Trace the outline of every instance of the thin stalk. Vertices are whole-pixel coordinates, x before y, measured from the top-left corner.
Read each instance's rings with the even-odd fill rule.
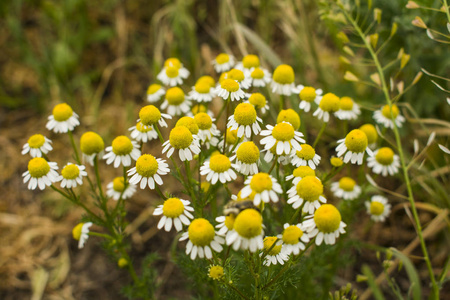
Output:
[[[226,105],[226,116],[225,123],[224,136],[223,149],[222,154],[226,154],[226,147],[227,129],[227,125],[229,114],[230,98],[228,98],[225,105]]]
[[[312,146],[314,148],[315,148],[320,139],[322,135],[325,130],[327,123],[328,122],[323,122],[323,123],[318,135],[317,136]]]
[[[79,157],[78,150],[75,143],[72,131],[70,131],[69,129],[68,134],[70,138],[71,143],[74,150],[77,164],[81,165],[81,161]]]

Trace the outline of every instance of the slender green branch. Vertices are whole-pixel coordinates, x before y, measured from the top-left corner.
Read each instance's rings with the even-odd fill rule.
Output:
[[[70,138],[71,144],[74,150],[77,164],[81,165],[81,161],[79,157],[78,148],[76,146],[73,135],[72,130],[71,132],[69,129],[68,134]]]
[[[327,124],[327,122],[323,122],[322,126],[312,146],[314,148],[315,148],[320,139],[324,132]]]

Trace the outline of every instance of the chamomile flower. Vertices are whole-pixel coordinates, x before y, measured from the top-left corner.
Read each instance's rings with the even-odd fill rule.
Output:
[[[301,123],[300,116],[292,109],[286,109],[280,111],[277,117],[276,123],[278,124],[283,122],[287,122],[291,124],[294,128],[296,130],[298,130],[300,127]]]
[[[257,146],[252,141],[248,141],[240,144],[236,151],[236,155],[235,155],[229,159],[233,161],[236,158],[236,170],[244,175],[252,175],[258,173],[258,164],[260,156],[260,152]]]
[[[250,77],[245,75],[243,71],[236,69],[231,69],[231,70],[227,72],[226,78],[230,79],[235,80],[238,82],[241,89],[248,89],[251,85],[251,81],[252,81]]]
[[[268,174],[263,172],[256,173],[258,174],[250,176],[245,180],[244,184],[246,185],[241,191],[241,197],[245,198],[249,196],[254,192],[254,196],[253,201],[255,206],[258,206],[262,201],[266,203],[270,201],[274,202],[274,203],[278,202],[279,198],[277,193],[282,195],[283,191],[280,185],[275,178]]]
[[[69,131],[73,131],[75,127],[79,125],[80,123],[78,119],[78,116],[72,109],[69,105],[65,103],[61,103],[56,105],[53,109],[52,114],[48,118],[49,121],[47,122],[46,127],[49,130],[51,130],[56,133],[65,133]]]
[[[289,164],[290,162],[290,154],[286,155],[277,155],[276,152],[277,150],[275,144],[272,148],[263,150],[263,152],[265,152],[264,156],[264,160],[268,163],[274,162],[273,161],[275,157],[279,163],[285,165]]]
[[[217,128],[216,124],[214,124],[215,119],[213,118],[209,115],[207,113],[201,112],[202,113],[197,113],[194,117],[194,121],[195,121],[199,129],[198,134],[199,139],[203,142],[207,142],[212,140],[213,136],[217,136],[220,135],[220,131]]]
[[[185,200],[173,197],[168,199],[161,205],[160,205],[154,210],[153,215],[157,216],[159,215],[163,215],[158,223],[157,228],[162,230],[163,226],[165,231],[168,232],[172,229],[172,224],[178,232],[182,230],[183,224],[187,226],[191,223],[190,219],[194,218],[191,212],[195,211],[190,205],[190,201]]]
[[[361,193],[361,187],[356,184],[355,180],[349,177],[343,177],[337,182],[333,182],[331,185],[331,190],[334,194],[335,196],[339,198],[343,198],[345,200],[353,200],[357,198],[358,198]]]
[[[28,170],[21,175],[24,179],[24,183],[28,183],[28,189],[33,190],[38,186],[40,190],[44,190],[46,186],[50,186],[51,185],[58,180],[59,175],[56,171],[58,167],[56,162],[47,162],[44,158],[40,157],[36,157],[31,159],[28,163]]]
[[[371,201],[366,201],[365,204],[367,211],[367,212],[371,217],[372,220],[376,222],[384,222],[389,215],[391,211],[391,204],[388,203],[388,199],[384,197],[379,195],[376,195],[371,197]]]
[[[283,233],[277,237],[283,242],[283,248],[282,250],[286,256],[291,254],[296,255],[300,254],[300,250],[305,250],[305,244],[303,243],[308,243],[310,239],[309,239],[308,235],[304,232],[303,224],[290,225],[286,222],[283,227],[284,227]]]
[[[207,81],[203,80],[204,81],[198,81],[189,93],[187,97],[189,100],[193,100],[200,103],[200,102],[204,102],[208,103],[212,101],[212,100],[215,96],[215,88],[210,85]]]
[[[147,92],[147,101],[151,103],[153,103],[158,102],[165,93],[165,90],[161,85],[157,84],[152,84],[148,87]]]
[[[136,160],[140,157],[141,153],[139,149],[139,145],[135,141],[131,141],[128,137],[124,136],[118,136],[113,140],[112,145],[106,148],[107,153],[103,157],[108,165],[114,162],[114,168],[118,168],[121,164],[125,167],[130,166],[132,159]]]
[[[345,233],[345,229],[346,225],[342,220],[341,214],[338,209],[334,206],[330,204],[324,204],[315,211],[314,216],[307,217],[303,224],[310,238],[315,237],[315,243],[319,246],[323,242],[328,245],[332,245],[335,244],[336,240],[340,235]]]
[[[260,93],[255,93],[251,94],[248,100],[249,103],[253,105],[254,105],[255,109],[260,109],[263,114],[265,114],[266,111],[268,111],[269,107],[267,103],[266,97]]]
[[[368,158],[367,161],[368,165],[372,170],[375,174],[381,174],[382,176],[393,175],[398,173],[400,165],[399,156],[395,154],[391,148],[387,147],[382,147],[382,148],[375,150],[373,156]]]
[[[264,87],[268,85],[272,80],[270,72],[266,69],[257,67],[258,68],[251,69],[249,72],[250,85],[254,87]]]
[[[141,122],[142,125],[144,130],[148,129],[150,127],[156,126],[157,124],[162,127],[167,127],[167,123],[166,123],[165,119],[171,119],[172,117],[171,115],[162,113],[160,111],[156,106],[152,105],[149,105],[142,107],[139,112],[139,118],[138,122]]]
[[[405,118],[401,115],[397,105],[393,104],[392,103],[391,107],[388,105],[383,106],[381,109],[374,112],[373,117],[378,124],[381,124],[388,128],[394,129],[394,122],[397,127],[402,127],[402,124],[405,120]],[[394,120],[393,122],[391,118],[391,117],[391,113],[392,111],[392,116]]]
[[[208,269],[208,277],[209,277],[214,280],[221,280],[224,276],[224,270],[222,266],[216,265],[211,265]]]
[[[358,117],[361,113],[359,106],[356,102],[354,102],[352,98],[348,97],[342,97],[339,102],[339,110],[335,112],[335,115],[338,119],[343,120],[348,120],[357,119]]]
[[[255,209],[246,209],[239,213],[234,221],[233,229],[230,234],[227,235],[226,240],[226,245],[231,245],[236,252],[239,249],[245,250],[249,249],[250,252],[255,252],[264,248],[263,237],[264,233],[263,229],[262,218],[261,214]]]
[[[263,239],[264,249],[263,247],[264,252],[260,253],[260,256],[263,256],[267,251],[263,264],[266,266],[270,266],[271,264],[275,265],[277,264],[284,265],[284,263],[289,259],[288,255],[281,249],[283,248],[282,241],[277,239],[277,237],[273,236],[268,236]]]
[[[227,128],[227,132],[226,136],[225,147],[226,151],[232,151],[235,147],[235,145],[241,143],[243,139],[242,137],[238,138],[237,135],[238,130],[232,130],[229,128]],[[219,137],[215,136],[211,139],[211,144],[219,149],[223,149],[224,145],[224,139],[223,139],[219,141]]]
[[[192,117],[199,113],[207,113],[210,117],[214,118],[214,114],[211,110],[210,111],[206,105],[198,103],[199,104],[194,104],[191,108],[190,112],[186,115]]]
[[[252,69],[260,67],[260,61],[258,56],[253,54],[248,54],[243,57],[242,61],[237,63],[235,67],[237,69],[245,72],[249,72]]]
[[[31,157],[42,157],[42,154],[46,154],[53,149],[51,145],[52,141],[46,137],[40,134],[33,134],[28,140],[26,144],[24,144],[23,149],[21,153],[24,155],[28,153],[30,153]]]
[[[165,153],[167,150],[167,157],[170,158],[173,153],[175,149],[179,151],[179,157],[181,161],[190,161],[194,158],[192,154],[199,154],[200,152],[199,140],[198,136],[191,133],[187,127],[183,126],[179,126],[172,129],[169,136],[169,140],[163,143],[163,149],[162,153]]]
[[[131,138],[135,139],[136,141],[145,143],[154,139],[158,139],[158,135],[157,133],[153,128],[152,126],[144,126],[139,120],[136,125],[129,128]]]
[[[57,181],[61,181],[61,187],[64,188],[73,188],[79,185],[82,185],[83,181],[83,177],[87,177],[87,172],[85,171],[85,167],[86,166],[69,163],[61,169],[61,174],[58,178]]]
[[[236,216],[234,214],[230,214],[226,216],[220,216],[215,219],[218,224],[215,226],[218,230],[217,234],[221,236],[228,237],[231,233],[234,227],[234,224]]]
[[[339,97],[332,93],[327,93],[321,98],[318,109],[313,113],[313,116],[317,116],[318,119],[321,120],[323,119],[324,123],[329,121],[330,114],[339,110]]]
[[[149,154],[144,154],[138,158],[136,162],[136,166],[127,171],[129,177],[130,176],[129,182],[136,185],[140,182],[140,188],[143,189],[147,186],[151,189],[155,189],[155,182],[159,185],[164,184],[160,176],[165,175],[170,172],[169,166],[164,160],[160,158],[156,158]]]
[[[181,118],[180,118],[177,122],[175,126],[177,127],[180,126],[184,126],[189,129],[189,130],[193,135],[197,135],[199,131],[199,128],[193,117],[186,116]]]
[[[296,150],[293,150],[291,156],[291,161],[292,165],[296,166],[296,167],[308,165],[311,169],[315,169],[318,165],[320,163],[321,157],[317,154],[316,153],[314,148],[308,144],[301,144],[301,149],[300,151]]]
[[[321,203],[326,203],[326,199],[323,195],[323,185],[320,179],[314,176],[305,176],[295,184],[292,188],[288,190],[288,199],[287,203],[292,205],[294,209],[296,209],[303,205],[303,212],[311,214],[317,209],[321,206]]]
[[[254,106],[249,103],[241,103],[236,106],[233,114],[228,119],[227,127],[231,130],[237,130],[237,137],[240,138],[245,134],[246,138],[250,138],[252,133],[256,136],[261,130],[259,123],[262,123],[262,121],[257,115]]]
[[[173,87],[168,89],[166,93],[164,102],[161,105],[161,109],[167,109],[168,114],[172,116],[177,116],[187,114],[190,110],[190,100],[187,99],[182,89],[178,87]]]
[[[200,168],[200,175],[206,175],[206,180],[212,184],[216,184],[219,180],[223,184],[234,180],[238,177],[232,167],[236,168],[236,166],[231,164],[230,159],[226,155],[220,154],[216,154],[211,156],[209,160],[205,161],[203,165]]]
[[[298,85],[300,102],[298,107],[306,112],[309,112],[311,108],[311,103],[314,102],[318,104],[319,104],[322,97],[322,95],[323,91],[321,89],[317,89],[313,88],[314,87],[300,85],[299,87]]]
[[[205,82],[206,83],[211,87],[215,87],[216,83],[213,77],[212,77],[208,75],[204,75],[197,79],[197,83],[201,82]]]
[[[125,186],[124,177],[120,176],[122,177],[117,177],[113,179],[113,181],[108,184],[106,193],[108,197],[114,199],[112,200],[118,201],[122,194],[122,199],[128,199],[132,197],[136,191],[136,185],[129,183]]]
[[[224,99],[225,100],[231,99],[231,101],[238,101],[245,98],[245,94],[242,90],[238,82],[235,80],[227,78],[228,79],[224,79],[220,82],[220,86],[216,88],[215,93],[218,96]]]
[[[299,152],[302,148],[299,143],[304,143],[303,134],[296,131],[291,123],[285,122],[281,122],[274,126],[266,125],[267,130],[261,131],[260,135],[266,136],[260,141],[261,145],[265,145],[265,149],[269,149],[276,146],[276,155],[289,155],[293,149]]]
[[[78,247],[79,249],[83,248],[85,244],[89,237],[89,229],[93,224],[92,222],[88,222],[86,223],[80,223],[76,226],[73,228],[72,233],[74,239],[78,241]]]
[[[94,132],[90,131],[83,134],[80,139],[80,147],[82,154],[83,161],[87,162],[93,166],[95,157],[102,158],[105,146],[102,137]]]
[[[272,82],[271,81],[272,92],[281,95],[289,96],[293,93],[299,93],[295,85],[295,75],[292,67],[286,64],[282,64],[277,67],[274,72]]]
[[[183,233],[179,241],[189,239],[186,248],[186,254],[189,255],[192,260],[195,260],[197,256],[200,258],[212,259],[212,250],[219,253],[223,250],[222,244],[224,243],[224,239],[215,233],[213,225],[207,220],[203,218],[198,218],[193,220],[189,226],[188,231]]]
[[[218,74],[219,73],[225,72],[229,70],[234,66],[235,62],[234,56],[223,53],[220,53],[212,62],[213,66],[214,64],[214,68]]]
[[[345,154],[343,159],[344,163],[348,163],[350,160],[352,164],[358,163],[356,164],[361,165],[363,161],[364,153],[365,151],[369,156],[373,156],[373,152],[368,147],[368,140],[366,135],[363,131],[358,129],[355,129],[348,133],[345,139],[338,140],[338,145],[336,148],[337,156],[341,157]]]
[[[164,67],[158,75],[157,74],[157,79],[167,86],[175,86],[183,84],[183,80],[189,77],[190,72],[185,68],[183,66],[179,60],[175,58],[170,58],[165,61]]]
[[[309,176],[316,176],[315,171],[315,170],[310,167],[305,165],[306,166],[300,166],[295,169],[291,175],[286,176],[286,181],[293,180],[292,184],[295,185],[304,177]]]
[[[359,129],[363,131],[366,135],[368,139],[368,143],[370,147],[374,147],[376,144],[378,138],[378,134],[376,129],[374,125],[370,124],[363,124]]]

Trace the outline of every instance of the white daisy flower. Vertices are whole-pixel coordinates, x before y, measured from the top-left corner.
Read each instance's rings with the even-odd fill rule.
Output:
[[[295,75],[292,67],[288,65],[283,64],[278,66],[275,70],[273,74],[273,78],[271,84],[273,94],[274,93],[281,95],[289,96],[294,93],[299,93],[299,92],[295,85]]]
[[[241,88],[239,83],[235,80],[226,78],[228,79],[223,79],[220,84],[215,90],[215,94],[225,100],[231,99],[231,101],[238,101],[245,98],[246,94],[245,93]]]
[[[69,131],[73,131],[75,127],[79,125],[80,123],[78,119],[78,116],[67,103],[62,103],[55,106],[52,113],[48,118],[49,121],[47,122],[46,127],[49,130],[51,130],[56,133],[65,133]]]
[[[259,93],[252,93],[247,101],[255,107],[255,109],[260,109],[263,114],[264,114],[269,110],[269,106],[267,103],[266,97],[263,94]]]
[[[283,242],[283,247],[282,251],[283,251],[285,255],[298,255],[301,250],[305,250],[305,243],[308,243],[310,239],[309,239],[308,235],[304,232],[305,230],[301,223],[294,225],[290,225],[286,222],[283,227],[284,227],[283,233],[277,237]]]
[[[294,209],[296,209],[303,205],[303,212],[311,214],[323,204],[321,203],[326,203],[326,199],[323,195],[323,185],[319,178],[312,176],[305,176],[295,184],[292,188],[287,191],[288,195],[288,199],[287,203],[292,205]]]
[[[338,119],[343,120],[352,120],[352,119],[356,120],[361,113],[359,105],[355,102],[349,97],[342,97],[339,102],[339,110],[335,112],[335,115]]]
[[[57,181],[61,181],[61,187],[64,188],[74,188],[79,185],[82,185],[83,181],[83,179],[82,178],[87,176],[87,172],[85,171],[85,167],[86,166],[69,163],[61,169],[61,174],[62,175],[58,176]]]
[[[387,147],[382,147],[382,148],[375,150],[373,156],[368,158],[367,161],[368,167],[372,168],[372,172],[376,174],[380,174],[385,177],[389,174],[391,176],[398,173],[400,166],[400,161],[399,156],[395,154],[391,148]]]
[[[183,84],[183,80],[189,77],[190,72],[185,68],[183,66],[179,60],[174,58],[167,59],[161,72],[157,75],[157,79],[161,81],[164,84],[168,86],[175,86]]]
[[[232,248],[236,251],[240,249],[244,250],[248,250],[253,253],[264,248],[263,237],[264,233],[263,229],[262,218],[261,214],[255,209],[245,209],[237,215],[234,224],[233,229],[226,237],[226,245],[232,245]]]
[[[330,114],[339,110],[339,97],[338,97],[332,93],[327,93],[321,98],[318,109],[313,113],[313,116],[316,116],[319,120],[323,119],[324,123],[329,121]]]
[[[144,154],[138,158],[136,162],[136,166],[127,171],[128,175],[132,177],[129,180],[130,183],[136,185],[140,182],[140,188],[143,189],[147,186],[151,189],[155,189],[155,182],[159,185],[164,184],[160,176],[165,175],[170,172],[169,166],[163,159],[159,158],[156,159],[155,157],[149,154]]]
[[[225,216],[220,216],[215,219],[218,224],[215,226],[217,230],[218,228],[217,234],[224,237],[228,237],[231,233],[233,229],[234,223],[236,216],[232,214],[229,215]]]
[[[147,92],[147,101],[151,103],[153,103],[158,102],[165,93],[165,90],[161,85],[157,84],[152,84],[148,87]]]
[[[267,173],[260,172],[256,174],[248,177],[244,182],[245,186],[241,191],[241,196],[243,199],[248,197],[254,193],[253,201],[255,206],[258,206],[262,201],[266,203],[271,201],[275,203],[278,202],[279,198],[277,194],[282,194],[283,192],[281,186],[277,181],[277,180]]]
[[[358,163],[356,164],[361,165],[363,162],[364,152],[367,152],[368,156],[373,156],[373,152],[368,146],[368,139],[366,135],[361,129],[355,129],[348,133],[345,139],[338,140],[338,145],[336,148],[337,156],[341,157],[345,154],[343,159],[344,163],[348,163],[350,160],[352,164]]]
[[[268,164],[269,163],[273,162],[275,158],[277,159],[279,164],[286,165],[290,164],[290,155],[277,155],[276,152],[276,146],[271,147],[273,148],[263,150],[264,153],[265,151],[264,158],[264,162],[265,160]]]
[[[78,248],[80,249],[84,247],[84,243],[85,244],[89,237],[89,229],[93,224],[92,222],[88,222],[86,223],[80,223],[76,226],[74,227],[72,231],[73,237],[76,240],[78,240]]]
[[[21,153],[23,155],[30,153],[31,157],[42,157],[42,154],[46,154],[53,149],[51,145],[52,141],[44,136],[40,134],[33,134],[28,140],[26,144],[24,144],[23,149]]]
[[[227,72],[224,78],[225,79],[230,79],[235,80],[238,82],[241,89],[246,89],[250,88],[252,80],[249,75],[251,74],[246,74],[242,71],[237,69],[231,69],[231,70]]]
[[[252,69],[261,67],[260,66],[260,61],[258,56],[253,54],[248,54],[243,57],[242,61],[241,61],[236,64],[235,69],[237,69],[247,73],[251,71]]]
[[[296,166],[296,167],[309,165],[308,166],[312,169],[316,169],[316,168],[320,162],[321,158],[317,153],[316,155],[315,149],[308,144],[301,144],[301,149],[300,151],[293,149],[291,153],[291,161],[292,165]]]
[[[90,131],[83,134],[80,139],[80,148],[82,153],[82,157],[83,161],[88,163],[92,166],[94,166],[94,160],[96,157],[101,159],[103,157],[105,145],[103,140],[101,136],[94,132]]]
[[[167,157],[170,158],[173,153],[175,149],[179,150],[179,157],[182,162],[186,160],[190,161],[194,158],[192,154],[199,154],[201,150],[200,149],[199,140],[198,136],[191,133],[187,127],[183,126],[177,126],[172,129],[170,133],[169,140],[163,143],[163,149],[162,153],[165,153],[167,150]]]
[[[212,101],[212,100],[215,96],[215,88],[210,86],[209,82],[203,81],[198,81],[189,93],[187,97],[187,99],[196,101],[197,102],[204,102],[208,103]]]
[[[349,177],[343,177],[337,182],[333,182],[331,185],[331,190],[334,194],[336,197],[341,198],[345,200],[353,200],[357,198],[358,198],[361,193],[361,187],[356,184],[355,180]]]
[[[212,62],[213,66],[214,64],[214,68],[218,74],[219,73],[225,72],[229,70],[234,66],[235,62],[234,56],[223,53],[220,53]]]
[[[310,167],[305,165],[306,166],[300,166],[295,169],[291,175],[286,176],[286,181],[290,181],[291,180],[293,181],[292,184],[295,185],[304,177],[309,176],[316,176],[315,171],[315,170]]]
[[[374,148],[378,139],[378,134],[377,130],[374,125],[370,124],[363,124],[359,129],[363,131],[366,135],[368,139],[368,143],[370,148]]]
[[[372,220],[376,222],[384,222],[389,215],[391,211],[391,204],[388,203],[388,199],[384,197],[379,195],[376,195],[371,197],[371,201],[366,201],[365,204],[367,211],[367,212],[371,217]]]
[[[282,121],[284,122],[279,123],[274,126],[266,125],[267,130],[262,130],[260,134],[265,137],[260,141],[261,145],[265,145],[265,150],[270,149],[275,146],[277,155],[290,155],[292,150],[300,151],[302,148],[299,143],[304,143],[303,134],[300,132],[295,131],[294,127],[290,123]]]
[[[259,123],[262,123],[262,121],[257,115],[254,106],[249,103],[241,103],[236,106],[233,114],[228,119],[227,127],[231,130],[237,130],[237,137],[240,138],[245,135],[248,140],[251,136],[253,130],[253,135],[258,135],[261,130]]]
[[[168,89],[166,93],[164,102],[161,105],[161,109],[167,109],[167,113],[172,116],[178,116],[187,114],[190,110],[190,100],[187,99],[182,89],[178,87],[173,87]]]
[[[194,219],[193,215],[191,214],[194,210],[190,205],[190,201],[185,200],[177,198],[170,198],[165,200],[164,204],[160,205],[154,210],[153,215],[158,216],[163,215],[160,220],[157,226],[158,229],[162,229],[164,226],[164,230],[168,232],[172,229],[172,224],[178,232],[182,230],[183,224],[187,227],[191,223],[189,219]]]
[[[266,266],[270,266],[271,264],[275,265],[277,264],[284,265],[285,262],[289,260],[289,258],[287,254],[283,251],[284,245],[282,245],[282,241],[277,238],[278,237],[272,236],[266,236],[263,241],[264,245],[263,252],[260,253],[261,258],[267,251],[267,253],[265,256],[263,264]]]
[[[258,173],[258,165],[260,156],[260,152],[257,146],[252,141],[248,141],[242,143],[237,147],[236,154],[229,159],[232,161],[236,158],[236,170],[244,175],[252,175]]]
[[[154,139],[158,139],[158,135],[157,133],[153,128],[152,126],[144,126],[139,120],[136,125],[129,128],[129,131],[131,131],[130,136],[136,141],[145,143]]]
[[[323,91],[320,89],[316,89],[312,87],[308,86],[299,85],[297,88],[299,91],[299,97],[300,99],[299,108],[305,111],[305,112],[309,112],[311,108],[311,103],[315,102],[315,103],[319,104],[322,98]]]
[[[392,116],[397,127],[402,127],[402,124],[405,120],[405,118],[401,115],[397,105],[393,104],[391,105],[391,109],[389,105],[384,105],[381,109],[374,112],[373,117],[376,122],[385,126],[385,127],[393,129],[394,128],[394,124],[391,118],[391,110],[392,112]]]
[[[215,120],[215,118],[213,118],[209,115],[207,113],[201,112],[199,113],[198,113],[194,116],[194,120],[198,126],[199,128],[198,135],[199,139],[203,142],[211,141],[214,135],[215,136],[219,136],[220,132],[217,128],[216,124],[214,124]]]
[[[226,155],[220,154],[214,154],[209,160],[205,161],[203,165],[200,168],[200,175],[206,175],[206,180],[212,184],[216,184],[219,180],[223,184],[233,181],[238,177],[235,172],[231,167],[236,168],[236,166],[231,164],[230,159]]]
[[[264,87],[268,85],[272,80],[270,72],[266,69],[257,67],[250,70],[249,72],[250,86],[257,87]]]
[[[132,159],[136,160],[140,157],[141,153],[139,146],[136,141],[131,141],[128,137],[124,136],[118,136],[113,140],[112,145],[106,148],[107,153],[103,157],[108,165],[114,162],[114,168],[118,168],[121,164],[125,167],[130,166]]]
[[[36,157],[31,159],[28,163],[28,170],[22,174],[23,179],[25,183],[29,182],[28,185],[28,189],[33,190],[38,186],[40,190],[44,190],[46,186],[49,186],[58,181],[59,176],[56,170],[58,170],[57,162],[47,162],[44,158],[40,157]]]
[[[324,204],[315,211],[314,216],[308,216],[303,223],[303,225],[310,238],[315,237],[315,241],[316,245],[321,245],[323,241],[326,245],[331,245],[335,244],[336,240],[340,235],[345,233],[346,224],[341,221],[341,215],[336,207],[330,204]]]
[[[122,199],[128,199],[132,197],[136,191],[136,185],[129,183],[128,182],[125,188],[124,177],[116,177],[113,181],[108,184],[107,187],[106,195],[116,201],[118,201],[121,197],[122,195]]]
[[[189,240],[186,246],[186,254],[189,255],[192,260],[195,260],[197,256],[200,258],[212,259],[212,250],[219,253],[223,250],[222,244],[224,243],[224,239],[215,233],[214,228],[209,221],[203,218],[197,218],[192,221],[187,232],[184,232],[179,240],[182,241],[188,239]]]

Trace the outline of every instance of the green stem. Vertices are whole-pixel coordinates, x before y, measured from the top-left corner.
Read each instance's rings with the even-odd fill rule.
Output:
[[[77,164],[81,165],[81,161],[79,157],[78,150],[75,143],[72,131],[70,131],[69,129],[68,134],[70,138],[71,143],[74,150]]]
[[[227,281],[225,280],[221,281],[226,284],[226,285],[232,289],[237,293],[239,294],[242,299],[244,299],[251,300],[247,297],[239,290],[233,285]]]
[[[161,143],[164,143],[164,139],[157,125],[155,125],[157,124],[153,125],[153,127],[156,131],[160,140]]]
[[[327,123],[328,122],[323,122],[323,123],[318,135],[317,136],[312,146],[314,148],[315,148],[320,139],[322,135],[325,130]]]
[[[222,153],[225,154],[226,152],[226,147],[227,129],[227,125],[229,114],[230,99],[229,97],[226,101],[226,116],[225,121],[224,138],[223,149]]]
[[[279,98],[279,111],[283,110],[284,109],[285,101],[284,102],[285,98],[284,100],[285,97],[282,93]]]
[[[96,178],[97,184],[99,191],[102,203],[103,201],[104,203],[105,199],[102,189],[101,181],[99,172],[98,161],[98,155],[96,155],[94,159],[94,167]]]

